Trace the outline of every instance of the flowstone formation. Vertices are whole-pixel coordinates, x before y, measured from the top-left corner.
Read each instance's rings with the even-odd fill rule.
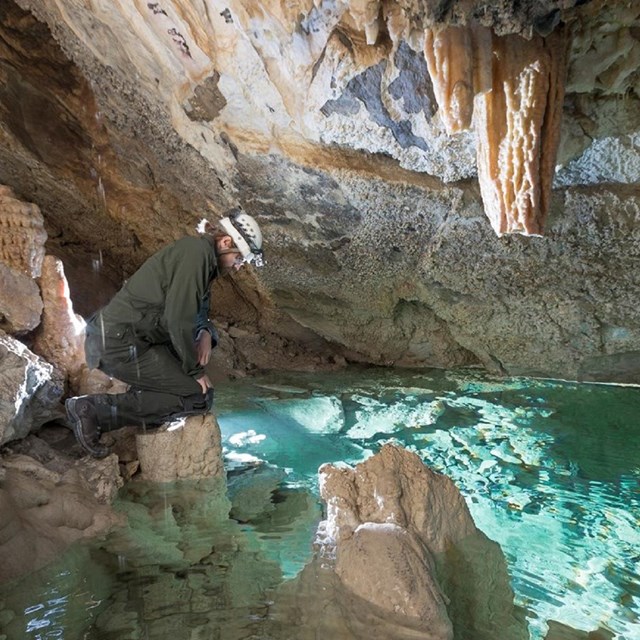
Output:
[[[214,0],[197,6],[182,0],[88,3],[77,0],[0,0],[0,181],[40,207],[48,234],[48,252],[62,258],[77,311],[89,315],[158,247],[193,230],[202,216],[215,219],[237,204],[257,218],[266,236],[267,268],[215,285],[216,317],[241,337],[229,340],[232,370],[269,364],[293,368],[329,367],[347,361],[414,367],[480,365],[494,372],[631,382],[640,380],[640,330],[634,274],[639,239],[640,9],[636,3],[560,0],[512,2],[387,2]]]

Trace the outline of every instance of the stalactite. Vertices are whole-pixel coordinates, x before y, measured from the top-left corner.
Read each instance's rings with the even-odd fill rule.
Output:
[[[425,56],[435,95],[440,111],[441,118],[448,134],[453,134],[469,128],[472,122],[474,91],[473,84],[473,57],[471,29],[453,26],[442,29],[428,29],[425,33]]]
[[[478,138],[477,155],[478,173],[485,211],[496,233],[541,234],[548,211],[560,129],[566,62],[566,36],[561,28],[546,38],[536,36],[529,40],[517,35],[497,36],[487,27],[448,27],[444,29],[428,29],[425,34],[425,56],[444,127],[450,135],[470,127],[472,119]]]
[[[375,44],[378,37],[379,29],[379,16],[381,3],[377,0],[351,0],[348,6],[348,10],[352,17],[358,29],[365,32],[366,41],[369,46]]]
[[[528,41],[518,35],[492,36],[491,89],[476,95],[474,122],[478,140],[477,153],[478,173],[485,211],[496,233],[500,235],[507,233],[542,234],[548,210],[560,129],[562,102],[564,93],[565,53],[563,33],[558,32],[545,39],[537,36]]]

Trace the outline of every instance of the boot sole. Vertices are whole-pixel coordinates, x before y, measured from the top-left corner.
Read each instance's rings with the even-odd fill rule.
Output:
[[[105,458],[109,453],[109,449],[105,447],[94,448],[86,439],[82,427],[82,422],[75,409],[76,402],[75,398],[68,398],[65,403],[65,409],[72,425],[73,431],[77,441],[90,455],[96,458]]]

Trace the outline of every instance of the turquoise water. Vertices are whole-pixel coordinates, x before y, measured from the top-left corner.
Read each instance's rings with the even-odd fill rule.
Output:
[[[283,586],[299,589],[301,572],[312,556],[311,545],[322,510],[317,497],[317,468],[326,461],[361,462],[388,441],[397,442],[416,452],[429,466],[450,476],[462,492],[478,527],[503,547],[517,603],[525,612],[532,640],[544,639],[551,621],[586,631],[600,629],[603,638],[638,640],[640,628],[640,389],[520,379],[495,379],[473,372],[366,371],[325,374],[282,374],[238,381],[217,389],[216,403],[229,474],[227,494],[217,483],[185,483],[155,487],[133,482],[121,496],[118,507],[127,513],[132,526],[90,546],[77,547],[45,570],[0,590],[0,628],[8,638],[172,638],[302,638],[293,621],[278,619],[277,591]]]
[[[429,466],[450,476],[464,495],[477,526],[500,545],[506,555],[517,603],[527,610],[532,639],[545,637],[548,619],[586,631],[605,629],[621,640],[640,639],[640,389],[607,385],[587,385],[523,379],[492,379],[480,374],[384,372],[358,380],[347,376],[328,376],[320,380],[307,376],[279,376],[276,384],[234,390],[219,418],[229,456],[249,453],[287,470],[287,482],[315,491],[318,462],[338,460],[357,462],[374,453],[384,442],[395,441],[418,453]],[[251,400],[237,404],[237,393]]]

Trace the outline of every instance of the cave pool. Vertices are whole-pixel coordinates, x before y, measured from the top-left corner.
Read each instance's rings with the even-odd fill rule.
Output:
[[[219,482],[158,485],[130,482],[121,493],[116,506],[128,515],[130,526],[90,544],[78,545],[45,569],[0,588],[0,640],[60,638],[74,639],[281,639],[298,637],[294,625],[285,632],[272,596],[282,584],[293,580],[312,557],[312,542],[323,510],[318,497],[317,469],[323,462],[360,462],[391,440],[414,451],[432,468],[450,476],[463,494],[478,528],[502,546],[517,604],[525,616],[531,640],[543,640],[550,625],[565,625],[585,632],[600,629],[598,638],[640,640],[640,387],[519,378],[495,378],[476,371],[431,371],[362,369],[331,373],[278,373],[228,382],[216,388],[216,411],[222,432],[229,487]],[[457,640],[475,640],[473,630],[466,630]]]

